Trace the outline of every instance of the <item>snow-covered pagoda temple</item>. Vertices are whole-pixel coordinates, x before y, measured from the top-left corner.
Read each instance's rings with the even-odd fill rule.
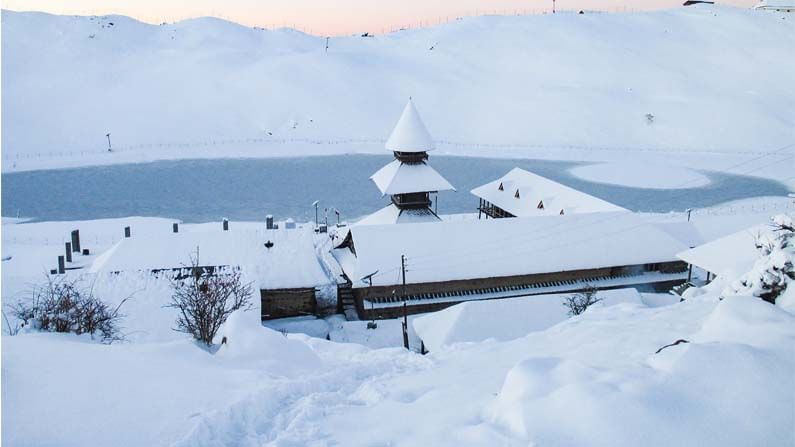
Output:
[[[456,190],[453,186],[428,163],[428,152],[434,149],[434,143],[411,99],[410,98],[386,143],[386,149],[394,154],[395,159],[370,177],[383,196],[389,195],[391,199],[390,204],[359,222],[361,224],[374,224],[430,222],[439,220],[432,197],[440,191]]]

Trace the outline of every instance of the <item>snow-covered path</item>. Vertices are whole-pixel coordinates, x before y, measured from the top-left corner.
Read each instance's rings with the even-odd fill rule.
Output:
[[[393,348],[371,351],[359,345],[349,344],[337,344],[314,339],[305,339],[314,346],[325,363],[324,372],[295,379],[278,381],[251,392],[244,398],[227,407],[203,417],[196,427],[177,446],[212,445],[329,445],[340,442],[338,428],[323,423],[331,417],[347,413],[353,408],[365,408],[371,405],[380,387],[404,375],[410,375],[432,367],[433,361],[399,348]]]
[[[460,345],[449,351],[434,353],[427,356],[434,366],[406,371],[397,376],[390,374],[360,384],[348,403],[330,412],[323,412],[324,417],[288,427],[289,433],[295,436],[309,433],[310,437],[298,438],[301,442],[313,442],[312,431],[319,423],[321,433],[333,433],[333,440],[342,445],[525,445],[528,442],[490,419],[496,396],[500,394],[507,373],[517,364],[529,358],[553,362],[563,361],[596,371],[611,369],[618,375],[614,381],[629,379],[652,382],[659,373],[645,365],[646,361],[659,347],[681,338],[688,338],[700,329],[704,317],[714,309],[714,303],[690,304],[687,309],[677,306],[655,309],[624,305],[564,323],[548,331],[532,334],[525,338],[506,343],[490,342]],[[551,394],[563,384],[550,382],[535,384]],[[550,432],[564,432],[565,428],[555,424],[545,428]],[[614,445],[606,439],[603,443],[595,442],[590,445]],[[651,445],[664,445],[666,439],[659,439]],[[567,405],[578,406],[578,401],[574,400]],[[365,405],[357,404],[364,395]],[[649,379],[642,379],[641,374],[649,375]]]

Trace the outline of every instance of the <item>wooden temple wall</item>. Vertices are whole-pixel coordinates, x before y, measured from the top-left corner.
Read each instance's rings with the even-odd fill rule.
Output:
[[[426,283],[355,288],[353,289],[357,311],[362,319],[379,319],[400,317],[403,313],[402,306],[395,302],[395,307],[368,309],[364,304],[365,300],[377,301],[381,298],[444,293],[457,293],[512,286],[523,286],[536,284],[578,280],[586,283],[595,278],[618,277],[624,274],[640,273],[646,271],[656,271],[666,273],[685,272],[687,267],[685,263],[678,261],[648,265],[621,266],[551,273],[484,278]],[[460,300],[441,303],[433,302],[409,305],[407,310],[409,314],[437,311],[466,300],[465,294]],[[651,288],[667,290],[681,281],[677,280],[667,283],[651,284]],[[627,285],[602,287],[603,289],[628,287]],[[518,295],[532,295],[532,291],[516,293]],[[583,288],[573,287],[570,291],[577,291]]]

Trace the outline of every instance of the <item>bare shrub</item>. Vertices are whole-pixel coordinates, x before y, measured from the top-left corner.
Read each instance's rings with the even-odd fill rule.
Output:
[[[191,266],[187,269],[189,273],[183,277],[178,275],[170,279],[173,291],[171,301],[166,307],[174,308],[179,311],[174,330],[190,334],[197,340],[208,346],[212,346],[212,340],[220,327],[231,313],[239,309],[247,310],[251,308],[250,298],[252,294],[251,283],[243,284],[240,272],[232,268],[218,269],[203,268],[199,265],[198,256],[191,258]]]
[[[565,298],[563,304],[568,310],[568,314],[571,316],[580,315],[590,306],[602,300],[601,298],[597,297],[598,289],[592,286],[587,286],[584,290],[571,296]]]
[[[6,314],[4,310],[2,312],[3,319],[5,323],[6,327],[7,334],[11,336],[14,336],[18,334],[21,329],[20,323],[18,321],[16,324],[12,325]]]
[[[120,308],[129,298],[122,300],[115,308],[110,306],[92,293],[94,289],[80,287],[81,278],[70,280],[63,276],[56,277],[48,275],[45,283],[35,286],[32,291],[30,300],[20,301],[11,306],[9,313],[22,323],[15,327],[16,331],[23,328],[51,332],[83,334],[89,334],[93,337],[98,335],[102,342],[110,343],[124,338],[120,331],[119,322],[124,317],[120,312]]]

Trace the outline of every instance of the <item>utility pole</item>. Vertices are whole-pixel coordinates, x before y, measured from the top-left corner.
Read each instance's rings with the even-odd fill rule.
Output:
[[[110,137],[110,133],[107,133],[106,136],[108,140],[108,152],[112,152],[111,141]]]
[[[402,293],[404,301],[403,304],[403,318],[402,327],[404,347],[408,350],[410,349],[409,344],[408,332],[407,315],[407,308],[405,288],[406,284],[405,255],[401,255],[402,286]]]
[[[554,14],[556,13],[555,6],[555,0],[552,0],[552,13]]]

